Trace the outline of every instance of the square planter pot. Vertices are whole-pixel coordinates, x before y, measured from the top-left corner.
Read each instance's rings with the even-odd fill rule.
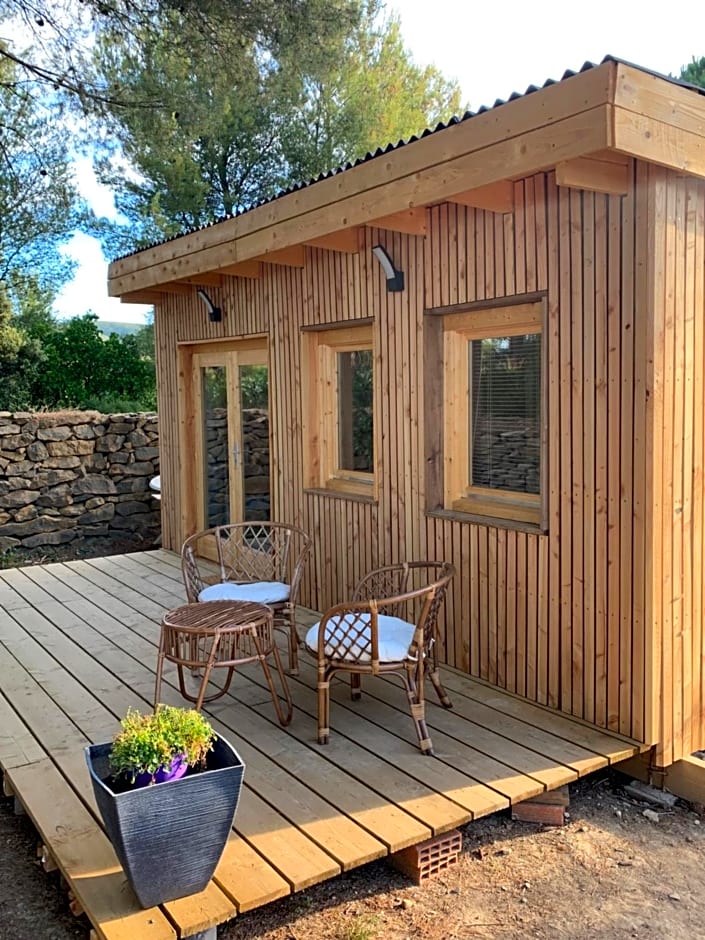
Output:
[[[85,752],[95,797],[104,822],[106,832],[140,904],[145,908],[204,890],[212,876],[224,849],[238,804],[245,764],[234,749],[223,737],[217,737],[213,749],[208,755],[205,770],[191,771],[179,780],[115,793],[110,785],[111,771],[109,760],[112,743],[86,746]]]

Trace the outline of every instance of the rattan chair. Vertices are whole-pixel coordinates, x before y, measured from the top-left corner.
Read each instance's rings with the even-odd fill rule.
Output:
[[[304,567],[312,542],[306,533],[292,525],[270,522],[245,522],[219,526],[196,533],[184,541],[181,554],[182,570],[188,601],[228,600],[257,602],[271,607],[274,614],[274,628],[285,631],[288,637],[290,673],[298,674],[298,636],[296,628],[296,610],[297,598]],[[217,571],[202,560],[199,545],[207,538],[215,545],[217,555]]]
[[[437,657],[437,619],[455,568],[449,563],[420,561],[387,566],[371,572],[358,583],[350,602],[339,604],[327,610],[321,621],[310,628],[305,639],[306,647],[318,660],[318,743],[328,743],[330,731],[329,689],[331,677],[340,670],[351,673],[351,689],[353,700],[361,696],[361,675],[400,674],[406,690],[421,752],[433,755],[432,743],[426,726],[424,684],[426,676],[430,679],[443,707],[450,708],[452,704],[440,681]]]

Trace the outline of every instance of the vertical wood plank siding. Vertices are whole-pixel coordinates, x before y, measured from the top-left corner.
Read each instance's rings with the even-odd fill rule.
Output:
[[[308,248],[305,269],[266,265],[260,280],[230,279],[212,295],[225,311],[222,324],[210,324],[196,300],[169,296],[155,318],[160,380],[164,546],[178,550],[182,539],[177,451],[179,432],[177,343],[268,333],[271,352],[272,505],[274,517],[298,523],[313,536],[315,551],[304,582],[303,602],[319,610],[344,598],[358,577],[374,565],[410,557],[446,558],[458,567],[442,626],[442,656],[448,663],[506,689],[642,740],[667,742],[659,756],[668,762],[703,744],[702,566],[705,501],[703,497],[705,331],[703,325],[705,242],[705,192],[703,184],[635,163],[628,195],[621,197],[557,188],[552,172],[515,183],[515,212],[502,215],[445,203],[429,208],[426,238],[367,228],[363,250],[353,255]],[[424,392],[424,310],[536,291],[547,296],[548,422],[548,535],[425,514]],[[367,318],[375,318],[375,389],[377,502],[303,491],[301,413],[301,327]],[[404,292],[389,293],[370,248],[382,243],[407,278]]]
[[[705,312],[705,183],[656,167],[648,167],[649,197],[647,212],[652,257],[653,361],[653,404],[652,431],[647,425],[647,462],[653,478],[653,522],[646,551],[653,564],[653,593],[650,601],[654,627],[652,661],[654,700],[650,702],[655,735],[660,744],[655,758],[660,765],[668,765],[702,747],[705,734],[704,692],[705,676],[705,649],[703,645],[703,535],[705,528],[703,489],[703,468],[705,461],[705,409],[704,405],[705,337],[703,323]]]

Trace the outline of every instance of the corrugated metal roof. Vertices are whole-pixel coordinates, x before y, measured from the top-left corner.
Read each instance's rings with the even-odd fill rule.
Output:
[[[600,64],[586,61],[579,70],[566,70],[560,79],[547,79],[541,86],[529,85],[524,92],[514,92],[506,99],[496,99],[493,105],[483,105],[476,111],[467,111],[461,116],[454,116],[447,122],[440,122],[435,127],[425,129],[421,134],[387,144],[354,160],[322,173],[307,181],[298,182],[268,198],[259,201],[232,214],[227,214],[204,225],[180,233],[167,239],[144,246],[114,260],[119,260],[197,232],[203,231],[230,219],[239,217],[255,209],[273,202],[295,192],[312,186],[317,183],[399,149],[415,141],[440,132],[452,126],[501,107],[507,103],[527,96],[540,90],[597,67],[602,64],[609,62],[625,65],[669,82],[692,90],[701,95],[705,94],[705,89],[674,77],[657,72],[614,56],[606,55]]]

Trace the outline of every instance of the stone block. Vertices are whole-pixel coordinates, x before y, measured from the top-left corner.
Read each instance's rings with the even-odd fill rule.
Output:
[[[58,456],[56,457],[48,457],[42,464],[43,468],[52,469],[70,469],[82,466],[81,465],[81,459],[77,456]]]
[[[48,486],[54,486],[76,480],[78,476],[78,470],[49,470],[45,475],[45,482],[40,483],[40,479],[38,474],[37,481],[37,485]]]
[[[109,521],[115,516],[115,504],[111,503],[105,503],[105,504],[82,514],[77,518],[77,522],[83,526],[88,525],[92,525],[103,522]]]
[[[17,451],[25,448],[34,441],[34,435],[25,433],[10,435],[5,435],[0,438],[0,448],[4,451]]]
[[[81,425],[74,426],[74,434],[77,439],[82,440],[94,440],[96,436],[94,428],[88,424]]]
[[[14,516],[15,522],[24,522],[36,518],[38,514],[37,508],[33,505],[26,505],[15,512]]]
[[[83,455],[93,453],[95,446],[95,441],[85,441],[73,439],[59,442],[48,442],[46,446],[48,451],[51,456],[70,456]]]
[[[101,472],[107,469],[108,465],[108,460],[107,455],[100,453],[94,453],[91,455],[83,458],[83,464],[88,471]]]
[[[59,531],[75,525],[72,520],[56,518],[50,518],[46,516],[40,516],[35,519],[30,521],[18,523],[10,523],[3,526],[3,535],[24,539],[33,535]]]
[[[142,462],[138,462],[115,469],[120,473],[123,473],[127,476],[153,476],[155,472],[153,464]]]
[[[6,468],[5,472],[8,477],[13,476],[23,476],[30,475],[35,469],[35,465],[33,462],[24,460],[19,462],[10,464]]]
[[[37,506],[56,508],[61,508],[70,504],[72,500],[70,489],[67,484],[64,483],[47,491],[40,496],[37,501]]]
[[[140,493],[146,493],[149,489],[149,479],[146,475],[141,477],[131,478],[120,480],[115,483],[118,494],[121,494],[121,499],[129,499],[133,494]]]
[[[40,427],[37,431],[37,438],[42,441],[63,441],[68,439],[72,433],[71,428],[65,426],[51,427]]]
[[[120,450],[124,442],[124,437],[121,435],[110,433],[106,433],[96,442],[96,451],[104,453],[114,453]]]
[[[3,552],[9,551],[19,546],[21,543],[19,539],[5,536],[0,536],[0,553],[5,553]]]
[[[36,491],[28,489],[18,489],[0,496],[0,508],[6,508],[21,507],[39,500],[40,493]]]
[[[32,548],[47,545],[56,545],[68,543],[78,536],[78,534],[75,529],[61,531],[44,533],[31,536],[22,540],[22,547]]]
[[[136,429],[128,434],[126,438],[127,442],[131,444],[136,448],[148,445],[151,442],[149,437],[142,429]]]
[[[149,512],[151,507],[144,501],[131,500],[127,501],[118,502],[117,507],[117,513],[123,516],[127,516]]]
[[[135,450],[135,456],[138,461],[158,460],[160,451],[158,447],[152,447],[146,446],[144,447],[140,447]]]
[[[83,478],[75,481],[72,486],[72,492],[74,497],[85,496],[108,495],[116,495],[116,490],[113,481],[106,477],[96,474],[89,474]]]
[[[114,435],[120,435],[120,436],[128,434],[135,430],[136,420],[131,421],[111,421],[108,426],[107,433],[109,436]]]
[[[49,454],[49,452],[44,444],[40,441],[34,441],[27,446],[26,455],[28,459],[36,462],[40,462],[46,458]]]

